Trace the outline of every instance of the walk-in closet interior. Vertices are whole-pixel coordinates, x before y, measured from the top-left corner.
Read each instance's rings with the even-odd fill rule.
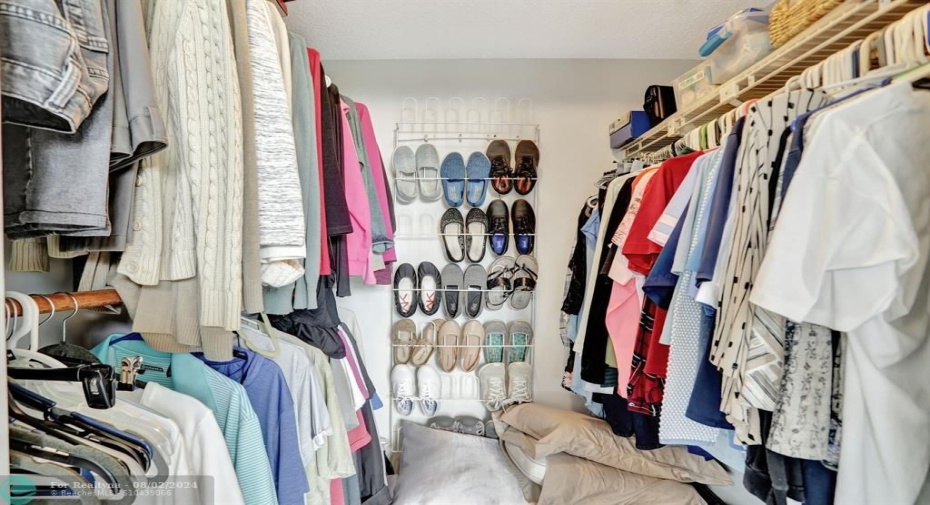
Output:
[[[330,505],[930,505],[930,2],[915,0],[0,0],[0,166],[4,215],[2,351],[0,442],[0,504]]]

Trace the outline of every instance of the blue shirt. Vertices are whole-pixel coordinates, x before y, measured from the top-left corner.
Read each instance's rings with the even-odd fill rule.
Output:
[[[724,228],[727,220],[738,154],[745,118],[740,118],[736,123],[727,140],[718,172],[718,179],[713,191],[703,247],[700,253],[700,265],[697,271],[696,280],[699,284],[712,279],[721,245]]]
[[[293,400],[282,371],[276,363],[248,349],[235,347],[233,360],[224,362],[208,361],[201,352],[192,354],[214,370],[243,386],[258,417],[277,492],[278,502],[282,505],[303,505],[304,495],[309,492],[309,486],[300,453]]]
[[[599,211],[596,207],[592,212],[589,218],[585,224],[581,229],[586,238],[586,254],[587,272],[590,272],[593,264],[594,254],[597,244],[600,226],[600,215]]]
[[[187,353],[165,353],[153,349],[144,342],[139,334],[116,335],[108,337],[90,351],[102,362],[118,368],[123,357],[141,356],[143,360],[141,372],[136,378],[143,382],[155,382],[161,385],[199,400],[212,411],[223,434],[229,454],[234,466],[241,492],[246,503],[277,503],[271,467],[264,446],[260,422],[243,387],[206,366],[199,360]],[[220,481],[213,485],[224,485]]]

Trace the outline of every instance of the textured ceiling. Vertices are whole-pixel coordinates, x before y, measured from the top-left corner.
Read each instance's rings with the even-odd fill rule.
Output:
[[[329,60],[385,59],[572,58],[697,59],[697,50],[709,29],[749,3],[745,0],[296,0],[287,4],[290,14],[286,19],[289,28],[301,34]],[[756,2],[762,7],[768,0]]]

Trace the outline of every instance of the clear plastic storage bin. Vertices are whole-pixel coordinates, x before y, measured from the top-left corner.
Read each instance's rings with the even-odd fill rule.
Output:
[[[771,52],[770,36],[768,26],[769,17],[767,13],[755,11],[740,13],[728,19],[704,46],[713,45],[706,61],[709,63],[713,84],[722,84],[736,76],[763,58]]]
[[[678,111],[686,110],[692,105],[698,101],[716,93],[717,89],[713,82],[710,63],[704,62],[690,71],[676,79],[673,80],[671,84],[674,89],[677,106]]]

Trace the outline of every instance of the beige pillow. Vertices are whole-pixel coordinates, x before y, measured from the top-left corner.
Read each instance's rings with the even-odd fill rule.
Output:
[[[517,430],[498,430],[502,439],[518,444],[531,458],[540,458],[563,452],[610,467],[639,475],[688,483],[695,482],[711,485],[731,485],[732,481],[724,469],[717,463],[689,453],[684,446],[669,446],[643,452],[635,448],[634,439],[615,436],[606,421],[583,414],[533,403],[526,403],[509,408],[500,416],[499,421]]]
[[[565,454],[555,454],[547,457],[547,471],[537,505],[556,505],[573,504],[596,505],[706,505],[704,501],[693,487],[687,484],[629,473]]]

